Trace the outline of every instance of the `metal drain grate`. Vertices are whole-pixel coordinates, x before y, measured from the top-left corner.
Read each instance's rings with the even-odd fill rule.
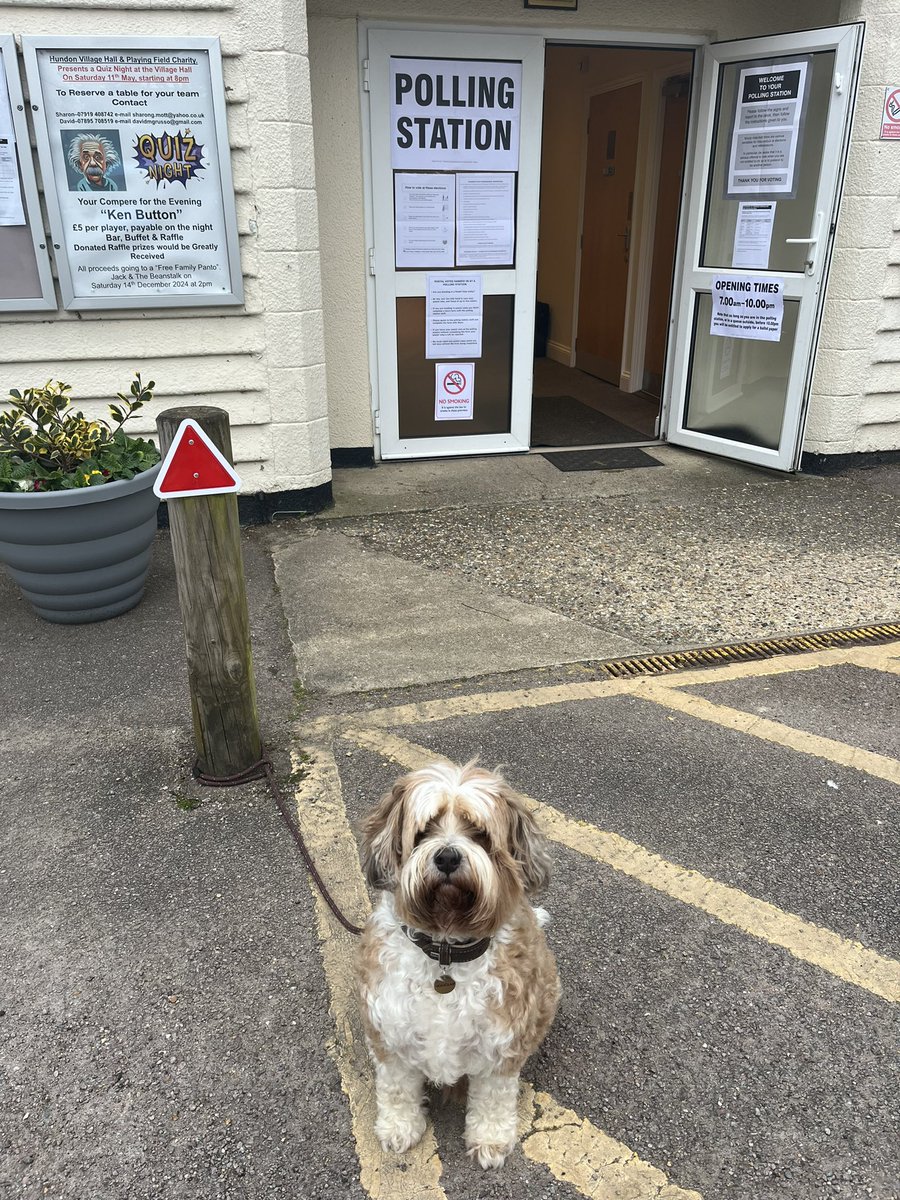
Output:
[[[746,643],[709,647],[649,656],[607,661],[599,664],[599,668],[610,676],[618,678],[649,675],[659,675],[689,668],[723,665],[730,662],[766,659],[784,655],[797,654],[849,645],[862,645],[890,641],[900,638],[900,623],[832,630],[803,635]]]

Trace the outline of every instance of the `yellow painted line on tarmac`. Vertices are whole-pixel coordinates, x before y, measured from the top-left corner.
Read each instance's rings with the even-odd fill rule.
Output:
[[[889,1001],[900,1002],[900,964],[830,930],[804,920],[740,890],[673,863],[635,843],[583,821],[572,819],[550,805],[525,797],[544,834],[552,840],[701,911],[752,936],[789,951],[795,958],[812,964],[853,985]],[[344,733],[350,740],[411,770],[440,759],[441,755],[382,730],[354,730]]]
[[[830,667],[856,663],[857,659],[869,652],[866,648],[848,646],[790,655],[778,655],[773,658],[733,662],[722,666],[690,669],[671,675],[644,677],[633,681],[638,684],[648,681],[678,688],[693,687],[745,679],[808,672]],[[881,653],[888,647],[872,647],[879,656],[873,663],[882,661]]]
[[[317,925],[336,1036],[327,1049],[338,1067],[342,1090],[348,1099],[360,1166],[360,1183],[373,1200],[447,1200],[440,1182],[442,1166],[430,1123],[420,1143],[401,1157],[383,1152],[374,1134],[375,1112],[374,1084],[358,1020],[354,971],[355,939],[339,926],[309,876],[308,879],[316,907]],[[327,751],[314,751],[306,764],[294,757],[294,769],[303,774],[296,791],[297,818],[307,847],[340,908],[354,923],[361,924],[370,913],[369,899],[359,866],[357,848],[344,808],[340,779],[334,757]]]
[[[303,729],[314,743],[324,736],[363,722],[368,727],[387,727],[432,723],[453,718],[602,699],[622,695],[636,695],[650,685],[668,689],[680,689],[742,679],[809,671],[848,663],[893,673],[900,671],[900,644],[892,643],[886,646],[826,649],[795,656],[784,656],[681,671],[669,675],[589,680],[549,686],[459,695],[372,710],[318,718]]]
[[[900,643],[891,643],[887,645],[857,649],[850,661],[855,665],[866,668],[894,674],[900,674]]]
[[[599,1200],[703,1200],[699,1192],[682,1188],[670,1183],[662,1171],[641,1159],[630,1148],[601,1131],[588,1120],[561,1106],[546,1092],[536,1092],[530,1084],[524,1084],[520,1098],[519,1118],[523,1152],[528,1159],[546,1165],[556,1178],[576,1188],[582,1195]]]
[[[751,712],[716,704],[702,697],[644,679],[636,695],[641,698],[701,720],[782,746],[796,752],[824,759],[838,765],[855,769],[881,779],[900,785],[900,761],[865,749],[769,720]]]
[[[342,1089],[347,1097],[360,1166],[360,1184],[374,1200],[447,1200],[441,1183],[442,1165],[430,1121],[422,1141],[402,1155],[384,1153],[374,1135],[375,1107],[374,1083],[357,1016],[353,938],[340,928],[310,878],[336,1036],[327,1049],[338,1067]],[[698,1193],[671,1186],[665,1174],[570,1110],[561,1108],[547,1093],[536,1093],[530,1084],[523,1083],[519,1106],[520,1128],[526,1157],[549,1168],[553,1174],[593,1200],[703,1200]],[[346,814],[338,769],[332,752],[313,750],[304,764],[294,755],[294,768],[302,777],[296,790],[297,815],[303,837],[339,907],[356,922],[362,922],[369,913],[368,896],[359,863],[356,843]]]
[[[390,707],[363,713],[357,712],[321,718],[308,726],[309,737],[315,738],[364,721],[367,727],[386,727],[435,722],[455,717],[477,715],[609,697],[632,691],[637,680],[632,679],[604,679],[541,687],[451,696],[444,698]]]

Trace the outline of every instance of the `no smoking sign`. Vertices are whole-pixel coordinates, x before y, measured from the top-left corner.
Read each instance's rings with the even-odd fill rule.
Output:
[[[885,90],[885,94],[880,137],[884,140],[900,140],[900,86],[888,86]]]
[[[474,362],[465,363],[435,363],[435,421],[456,420],[471,420],[473,416],[474,376]]]

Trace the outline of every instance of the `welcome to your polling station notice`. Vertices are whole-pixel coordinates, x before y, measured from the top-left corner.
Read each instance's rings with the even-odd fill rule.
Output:
[[[97,50],[39,50],[38,67],[47,131],[47,147],[74,297],[173,296],[173,303],[186,294],[209,294],[210,303],[222,303],[222,294],[233,292],[221,179],[208,52]]]

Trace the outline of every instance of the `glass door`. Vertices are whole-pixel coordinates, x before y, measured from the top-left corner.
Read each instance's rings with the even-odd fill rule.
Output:
[[[705,50],[681,286],[677,301],[667,438],[674,443],[778,469],[791,470],[798,466],[828,265],[838,211],[862,39],[862,26],[854,25],[712,45]]]
[[[374,307],[373,369],[377,428],[383,458],[442,456],[527,450],[531,417],[544,39],[534,36],[369,29],[367,69],[370,110],[372,247],[368,256]]]

